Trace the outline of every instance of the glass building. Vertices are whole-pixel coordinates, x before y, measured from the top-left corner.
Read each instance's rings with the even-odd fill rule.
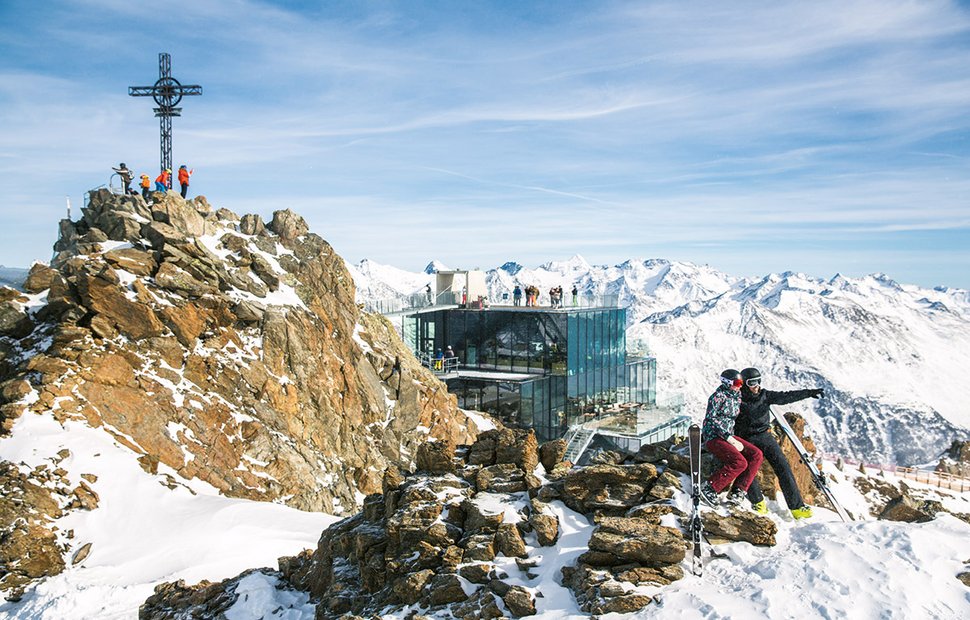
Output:
[[[459,358],[460,372],[445,378],[449,391],[457,396],[459,407],[491,413],[508,426],[534,428],[540,441],[562,437],[569,426],[587,422],[604,414],[653,406],[656,402],[656,363],[654,358],[632,358],[627,355],[625,330],[626,310],[621,308],[582,308],[494,307],[483,310],[459,308],[430,311],[405,317],[403,327],[404,338],[415,351],[427,353],[452,346]]]

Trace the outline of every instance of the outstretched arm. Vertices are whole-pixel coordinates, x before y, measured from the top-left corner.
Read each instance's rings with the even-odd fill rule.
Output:
[[[783,405],[792,403],[809,398],[819,398],[825,395],[823,389],[805,389],[807,390],[777,391],[765,390],[765,396],[766,402],[770,405]]]

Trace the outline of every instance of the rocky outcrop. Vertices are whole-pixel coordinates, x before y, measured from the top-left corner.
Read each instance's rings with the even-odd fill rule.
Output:
[[[59,464],[71,454],[65,449],[49,458],[47,462],[32,469],[5,461],[0,461],[0,588],[8,600],[20,600],[27,586],[34,580],[59,573],[65,568],[65,555],[68,551],[75,532],[69,531],[59,535],[52,523],[72,510],[91,510],[97,507],[98,497],[84,479],[73,485]],[[87,544],[76,550],[70,559],[74,565],[82,564],[92,546]]]
[[[468,443],[477,431],[442,385],[415,361],[383,317],[362,314],[354,303],[354,286],[341,258],[292,211],[277,211],[267,226],[257,216],[238,218],[222,210],[214,212],[203,196],[186,202],[173,192],[157,194],[153,205],[136,196],[118,196],[102,190],[93,192],[79,222],[63,222],[52,267],[34,266],[27,280],[31,291],[48,290],[46,306],[26,312],[16,296],[6,301],[0,324],[12,349],[3,383],[28,384],[31,403],[4,393],[3,417],[6,428],[22,413],[54,410],[58,419],[82,419],[104,429],[150,461],[170,466],[186,478],[201,478],[231,496],[282,501],[302,509],[338,512],[356,509],[356,496],[381,490],[380,473],[391,463],[409,469],[426,438]]]
[[[560,529],[558,513],[580,521],[584,517],[567,512],[564,502],[583,508],[592,525],[587,549],[574,564],[562,568],[562,584],[573,592],[581,610],[590,614],[633,613],[651,604],[658,589],[682,578],[689,543],[684,539],[679,486],[668,483],[676,475],[666,466],[673,452],[651,464],[595,465],[570,471],[567,477],[536,487],[497,488],[497,484],[528,480],[538,465],[533,432],[506,430],[483,432],[473,446],[455,448],[443,442],[422,449],[418,461],[426,468],[409,475],[390,467],[383,476],[383,493],[367,496],[362,513],[331,526],[321,537],[317,548],[279,561],[279,571],[264,571],[286,589],[308,593],[318,619],[383,616],[479,618],[522,617],[542,612],[543,564],[561,555],[544,547],[557,545]],[[204,617],[228,601],[242,576],[217,584],[191,588],[179,583],[161,585],[142,609],[142,617]],[[774,544],[772,520],[736,509],[725,516],[713,512],[705,516],[705,528],[730,540],[742,540],[763,545]],[[675,490],[673,501],[653,499],[651,493],[657,485]],[[683,448],[670,441],[663,450]]]
[[[965,478],[970,478],[970,441],[954,440],[951,445],[938,464],[936,468],[937,472],[959,476]]]

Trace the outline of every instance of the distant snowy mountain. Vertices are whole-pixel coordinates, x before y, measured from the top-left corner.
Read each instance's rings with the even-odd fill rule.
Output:
[[[19,289],[23,284],[30,270],[21,268],[13,268],[0,265],[0,286],[8,286],[12,288]]]
[[[806,414],[814,435],[824,450],[872,462],[911,464],[935,461],[953,439],[970,437],[970,416],[965,395],[970,363],[970,291],[943,287],[929,289],[897,283],[882,273],[854,279],[838,274],[828,280],[791,272],[750,279],[728,275],[706,266],[656,259],[632,259],[615,266],[594,266],[578,255],[564,261],[552,261],[532,269],[511,261],[486,273],[490,298],[500,300],[517,285],[537,285],[548,303],[547,289],[561,285],[567,293],[575,284],[581,295],[616,295],[620,305],[628,308],[628,342],[644,342],[658,359],[658,382],[662,393],[685,393],[688,413],[699,419],[719,372],[727,367],[760,367],[768,389],[783,390],[816,386],[826,389],[826,397],[789,406]],[[364,261],[351,270],[358,285],[358,302],[420,292],[434,278]]]

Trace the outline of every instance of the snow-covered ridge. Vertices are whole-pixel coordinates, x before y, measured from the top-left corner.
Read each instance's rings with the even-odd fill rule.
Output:
[[[491,299],[500,300],[516,286],[536,285],[542,292],[540,302],[548,303],[547,290],[561,285],[568,296],[574,284],[581,295],[616,295],[620,305],[628,308],[628,342],[643,341],[658,359],[658,381],[661,392],[686,394],[688,413],[698,418],[722,368],[756,366],[764,372],[766,388],[780,390],[819,386],[827,390],[825,399],[789,406],[805,415],[823,450],[875,462],[914,464],[935,461],[953,439],[970,437],[970,412],[965,404],[966,377],[970,371],[970,291],[946,287],[928,288],[899,283],[883,273],[854,278],[838,274],[828,279],[792,272],[749,278],[732,276],[703,265],[659,259],[631,259],[616,265],[590,265],[581,255],[531,268],[511,261],[487,271],[486,279]],[[360,302],[421,293],[434,277],[364,261],[352,270]]]

